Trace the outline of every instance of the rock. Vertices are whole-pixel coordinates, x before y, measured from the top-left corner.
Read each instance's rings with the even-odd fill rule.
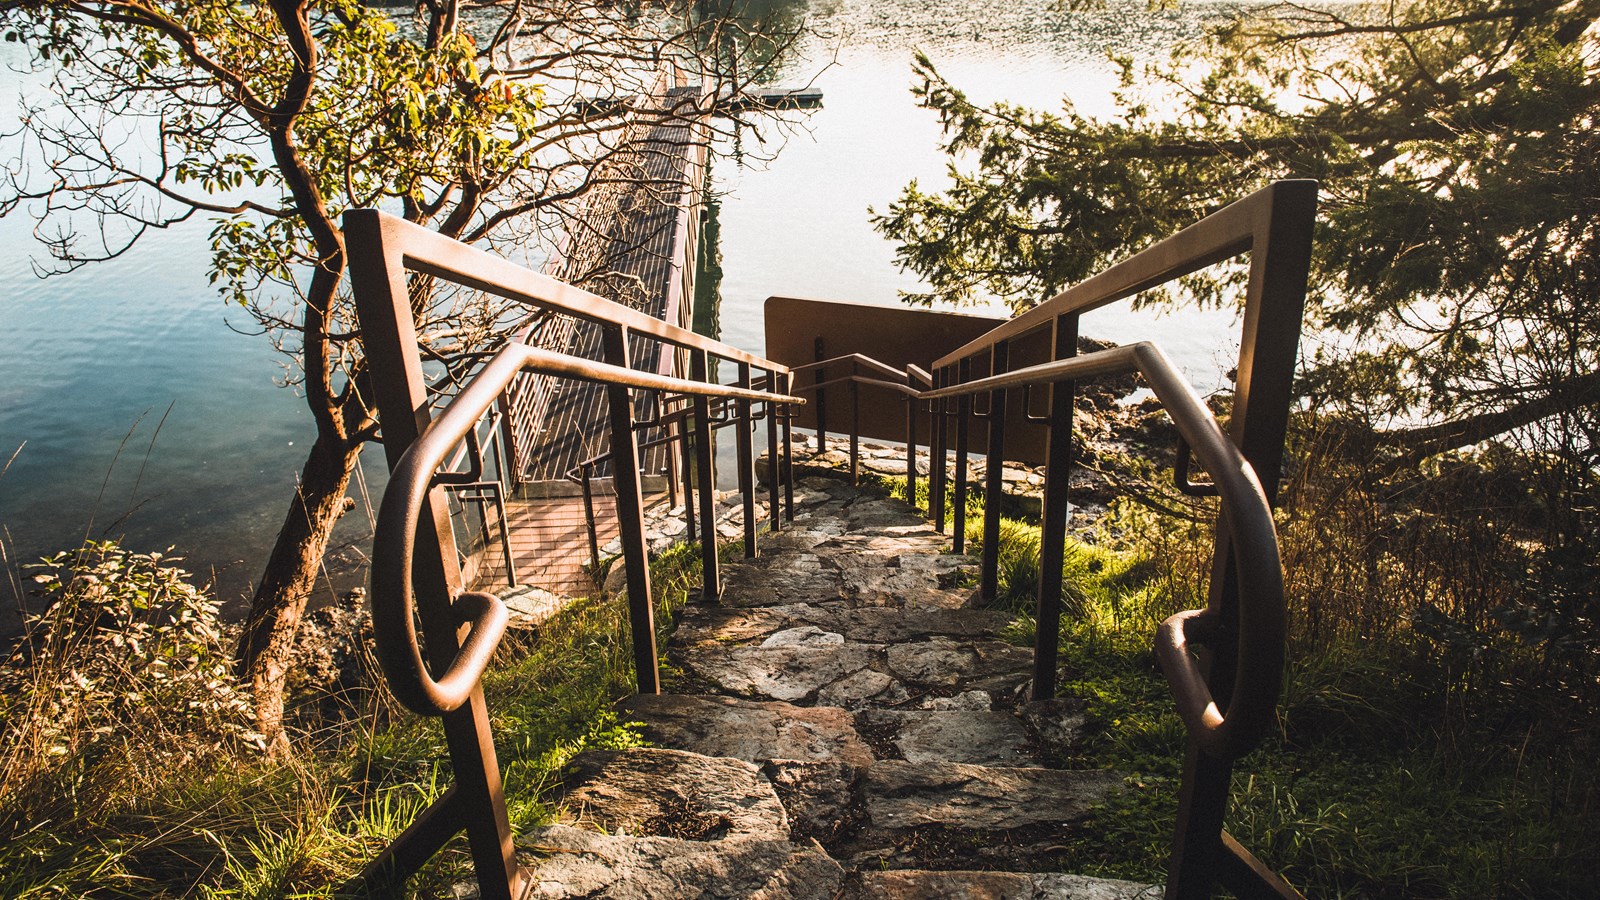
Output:
[[[766,764],[762,770],[772,783],[790,818],[792,839],[813,839],[828,842],[854,826],[854,785],[860,771],[859,767],[840,762],[805,762],[793,760],[776,760]]]
[[[861,707],[873,701],[890,704],[897,703],[904,699],[907,695],[903,688],[889,675],[869,669],[863,669],[822,688],[817,697],[818,702],[849,709]]]
[[[874,499],[859,499],[845,508],[849,530],[853,532],[884,526],[911,525],[927,528],[927,523],[915,509],[904,501],[890,498]]]
[[[979,641],[957,642],[939,637],[928,641],[888,645],[885,658],[890,671],[905,682],[937,687],[969,686],[978,682],[1013,684],[1026,680],[1031,673],[1032,651],[997,641]]]
[[[977,711],[988,711],[993,709],[993,699],[991,694],[985,691],[973,690],[947,697],[928,697],[918,704],[919,708],[930,710]]]
[[[638,695],[623,702],[622,709],[644,725],[645,736],[651,741],[712,756],[722,756],[759,763],[771,760],[832,761],[863,767],[874,761],[873,753],[856,732],[850,712],[832,707],[800,708],[784,702],[754,702],[729,698],[664,695]]]
[[[833,900],[842,886],[843,870],[816,845],[754,838],[735,838],[709,843],[656,837],[646,838],[606,835],[560,825],[535,829],[517,841],[519,852],[549,854],[530,867],[527,898],[611,898],[615,900],[648,900],[652,898],[689,897],[718,900]]]
[[[765,649],[752,647],[709,647],[698,645],[681,652],[683,667],[733,694],[793,702],[816,696],[818,691],[855,673],[882,664],[884,647],[862,643]]]
[[[838,633],[826,631],[814,625],[807,625],[779,631],[766,638],[759,646],[763,649],[770,649],[786,647],[814,646],[839,646],[845,643],[844,636]]]
[[[1006,613],[990,610],[956,609],[896,609],[884,607],[851,608],[836,602],[825,604],[795,604],[750,608],[690,606],[682,611],[679,626],[672,640],[680,644],[710,642],[725,644],[747,643],[761,640],[786,627],[810,625],[829,632],[841,633],[847,642],[880,644],[923,640],[933,637],[967,638],[995,636],[1010,622]]]
[[[933,825],[976,831],[995,831],[1070,821],[1082,817],[1092,805],[1122,783],[1115,773],[1099,771],[1069,771],[1034,768],[1001,768],[955,763],[917,763],[889,760],[877,762],[866,769],[860,782],[867,816],[874,829],[894,830]]]
[[[630,750],[584,752],[573,759],[563,776],[563,819],[570,823],[594,824],[607,832],[709,841],[736,835],[787,840],[790,823],[771,784],[751,762],[668,749],[640,748]]]
[[[780,556],[769,556],[727,566],[724,572],[721,601],[726,606],[750,607],[821,602],[840,599],[843,595],[840,575],[836,570],[824,567],[820,558],[812,554],[799,553]]]
[[[1017,713],[1036,737],[1038,743],[1048,750],[1063,754],[1071,750],[1078,742],[1086,723],[1083,701],[1074,699],[1057,698],[1048,700],[1029,702],[1019,707]]]
[[[1163,893],[1160,887],[1113,879],[1105,879],[1057,873],[914,871],[864,871],[853,877],[841,900],[1158,900]]]
[[[529,629],[537,628],[571,602],[571,598],[556,594],[540,588],[525,585],[505,590],[499,595],[509,614],[509,627]]]
[[[931,711],[863,710],[857,714],[857,725],[892,735],[890,739],[904,761],[915,763],[955,762],[993,766],[1026,766],[1034,764],[1026,752],[1031,737],[1019,720],[1009,713],[971,710]]]

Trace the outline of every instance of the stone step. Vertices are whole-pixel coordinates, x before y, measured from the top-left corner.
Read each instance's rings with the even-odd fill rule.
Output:
[[[804,707],[777,701],[751,701],[712,695],[641,695],[627,699],[618,707],[628,718],[643,725],[643,736],[656,745],[713,756],[729,757],[759,764],[775,761],[838,762],[860,767],[884,758],[916,762],[953,762],[997,766],[1047,767],[1074,751],[1084,721],[1080,704],[1065,700],[1026,703],[1007,711],[994,711],[986,693],[975,691],[949,698],[937,698],[931,708],[894,710],[868,708],[856,711],[827,706]]]
[[[806,626],[841,635],[845,641],[874,644],[916,641],[935,637],[956,638],[995,638],[1011,621],[1007,614],[991,610],[967,609],[895,609],[881,606],[855,607],[840,603],[795,603],[751,608],[693,605],[684,607],[671,641],[678,646],[711,643],[721,646],[759,645],[780,631]]]
[[[655,898],[700,898],[704,900],[834,900],[842,887],[845,871],[814,842],[797,843],[744,836],[708,842],[672,838],[608,835],[560,824],[533,829],[517,841],[518,854],[528,869],[528,898],[613,898],[617,900],[651,900]]]
[[[638,695],[625,700],[620,707],[628,717],[643,724],[643,736],[652,743],[711,756],[729,757],[756,764],[778,759],[814,762],[837,762],[864,767],[877,759],[870,748],[856,732],[851,712],[835,707],[800,707],[782,702],[756,702],[716,696],[674,695]]]
[[[1163,895],[1161,887],[1114,879],[1095,878],[1061,873],[1022,873],[987,871],[890,870],[858,872],[849,878],[840,900],[1158,900]]]
[[[1122,784],[1121,776],[1110,772],[885,760],[860,764],[838,761],[770,760],[760,767],[746,761],[675,750],[640,748],[580,753],[565,771],[560,789],[561,824],[635,838],[662,838],[703,844],[752,839],[778,842],[817,839],[852,868],[919,868],[934,864],[953,868],[1024,869],[1043,863],[1056,868],[1060,829],[1073,823]]]
[[[970,608],[973,563],[947,553],[949,543],[905,503],[857,490],[839,479],[811,477],[797,483],[793,526],[759,538],[761,557],[727,566],[720,604],[685,607],[668,649],[678,693],[632,697],[618,706],[657,748],[586,752],[573,759],[560,782],[561,823],[531,831],[518,845],[533,864],[532,897],[877,898],[1132,900],[1156,889],[1134,883],[1057,874],[1082,862],[1065,856],[1063,834],[1123,783],[1118,773],[1051,768],[1071,755],[1083,724],[1082,704],[1067,700],[1025,702],[1032,651],[998,639],[1009,622],[1005,613]]]
[[[667,837],[706,841],[738,836],[787,841],[791,828],[784,808],[768,778],[751,762],[672,749],[636,748],[612,751],[591,751],[579,754],[565,768],[559,796],[563,823],[591,827],[610,833]]]
[[[894,707],[946,699],[978,690],[989,695],[991,705],[1012,703],[1031,677],[1032,651],[997,640],[953,640],[939,636],[921,641],[882,644],[848,642],[839,633],[822,631],[812,625],[774,633],[758,646],[721,646],[704,643],[670,649],[669,656],[683,671],[690,684],[709,692],[756,700],[778,700],[806,706],[825,705],[849,708]]]

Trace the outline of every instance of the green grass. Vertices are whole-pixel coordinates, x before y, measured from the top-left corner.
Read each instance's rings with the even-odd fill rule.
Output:
[[[1297,643],[1287,674],[1277,730],[1237,767],[1226,827],[1246,846],[1312,897],[1387,898],[1508,897],[1591,897],[1600,874],[1600,832],[1596,828],[1600,778],[1582,746],[1541,739],[1536,724],[1510,736],[1488,699],[1478,715],[1442,708],[1414,656],[1386,641],[1333,641],[1314,646]],[[1061,695],[1084,698],[1089,725],[1087,740],[1063,765],[1114,769],[1127,774],[1127,788],[1074,830],[1067,845],[1075,872],[1161,882],[1180,786],[1185,734],[1151,649],[1156,624],[1174,611],[1204,605],[1194,561],[1205,548],[1189,546],[1189,559],[1173,559],[1174,547],[1203,541],[1206,529],[1166,524],[1124,511],[1093,544],[1070,540],[1063,569],[1068,609],[1061,627]],[[1038,528],[1024,521],[1002,520],[998,604],[1018,615],[1008,636],[1030,643],[1035,625],[1030,616],[1038,570]],[[969,506],[970,553],[978,555],[982,511]]]
[[[43,780],[7,783],[0,805],[0,897],[274,898],[329,897],[448,787],[451,774],[439,721],[401,714],[379,690],[364,714],[326,732],[297,737],[295,759],[281,763],[238,748],[180,760],[186,747],[148,748],[134,737],[53,766]],[[636,728],[620,721],[611,706],[634,689],[624,600],[580,600],[542,626],[536,638],[503,645],[484,682],[512,825],[517,831],[549,820],[554,811],[543,798],[556,773],[573,755],[586,749],[630,747],[641,743]],[[699,582],[698,546],[679,544],[651,563],[658,625],[662,642],[690,588]],[[471,877],[465,837],[458,837],[410,884],[410,893],[448,897],[451,884]],[[40,821],[24,814],[41,795],[54,798],[53,815]],[[0,752],[8,766],[16,762],[19,747]],[[739,554],[737,543],[722,553]]]

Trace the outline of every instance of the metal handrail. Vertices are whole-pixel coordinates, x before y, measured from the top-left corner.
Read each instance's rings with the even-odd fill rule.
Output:
[[[1282,569],[1271,509],[1256,473],[1192,388],[1157,345],[1143,341],[920,393],[920,399],[933,400],[979,394],[994,390],[1136,372],[1142,375],[1214,482],[1223,509],[1220,524],[1230,534],[1240,585],[1241,601],[1236,625],[1238,650],[1232,697],[1224,716],[1187,648],[1188,641],[1203,643],[1221,633],[1213,611],[1189,611],[1172,616],[1162,624],[1156,649],[1184,722],[1202,749],[1220,759],[1235,759],[1254,748],[1271,722],[1281,686],[1285,624]]]
[[[1061,316],[1086,313],[1195,272],[1252,249],[1264,221],[1270,221],[1278,203],[1288,196],[1298,201],[1302,196],[1314,199],[1318,182],[1307,179],[1280,180],[1215,212],[1171,236],[1011,318],[980,337],[934,361],[935,370],[990,350],[997,343],[1010,341],[1048,325]]]
[[[802,398],[647,373],[513,343],[500,351],[429,424],[395,464],[380,509],[373,545],[371,602],[378,658],[392,693],[406,708],[423,715],[441,715],[460,707],[476,685],[505,626],[507,616],[503,604],[492,594],[464,591],[452,599],[471,631],[443,676],[436,679],[428,671],[416,630],[412,580],[413,540],[426,496],[436,482],[435,473],[452,448],[462,441],[517,373],[532,372],[632,388],[667,390],[691,395],[803,405]]]
[[[411,222],[374,209],[354,209],[345,214],[346,225],[381,231],[383,238],[397,240],[403,245],[402,257],[404,268],[440,277],[457,284],[605,326],[621,326],[634,333],[690,350],[695,350],[771,372],[786,373],[790,369],[758,355],[655,318],[643,312],[606,299],[585,290],[535,272],[479,248],[467,245]]]
[[[462,590],[435,495],[439,463],[518,373],[538,371],[607,385],[615,476],[632,502],[619,504],[639,691],[659,690],[630,391],[638,387],[692,396],[691,409],[655,415],[654,423],[692,429],[704,532],[714,537],[711,397],[735,408],[748,556],[754,556],[754,497],[749,426],[752,403],[764,403],[781,432],[787,470],[792,410],[806,391],[817,393],[819,448],[825,431],[822,402],[829,384],[880,387],[905,395],[908,493],[915,498],[916,415],[925,401],[930,419],[930,514],[942,531],[947,455],[955,450],[955,491],[965,491],[971,396],[987,394],[988,466],[980,595],[994,599],[1008,388],[1051,384],[1033,687],[1035,699],[1054,695],[1075,380],[1113,372],[1140,371],[1174,419],[1183,441],[1210,475],[1221,504],[1208,606],[1169,617],[1160,627],[1156,649],[1190,736],[1169,870],[1168,897],[1203,897],[1216,879],[1247,895],[1300,896],[1221,829],[1234,760],[1257,744],[1271,721],[1283,668],[1283,579],[1272,516],[1309,259],[1316,193],[1315,182],[1293,181],[1271,185],[988,332],[935,362],[930,373],[909,366],[903,372],[855,353],[791,369],[645,315],[373,210],[354,211],[345,217],[351,269],[392,471],[374,540],[372,603],[381,663],[395,696],[416,712],[444,716],[458,782],[486,812],[469,814],[449,795],[434,805],[386,851],[426,859],[446,830],[423,819],[462,819],[469,830],[481,885],[496,897],[512,896],[519,881],[479,678],[505,625],[505,611],[496,597]],[[1228,436],[1158,348],[1143,343],[1076,357],[1079,315],[1246,251],[1252,253],[1235,400]],[[606,363],[516,344],[505,347],[431,422],[405,281],[408,268],[600,325]],[[629,369],[628,341],[634,333],[687,350],[690,380]],[[1051,326],[1050,362],[1008,372],[1012,341]],[[701,541],[707,600],[718,594],[716,541]],[[737,365],[738,383],[724,386],[709,377],[712,356]],[[1190,652],[1190,643],[1209,644],[1209,672]],[[827,365],[850,365],[850,376],[825,382]],[[421,615],[432,665],[425,664],[415,620]],[[857,405],[851,428],[852,474],[860,431]],[[777,468],[778,428],[768,428],[768,447]],[[956,546],[960,552],[964,503],[956,503]],[[772,527],[777,529],[778,478],[772,478]],[[819,384],[798,386],[794,375],[807,370]]]

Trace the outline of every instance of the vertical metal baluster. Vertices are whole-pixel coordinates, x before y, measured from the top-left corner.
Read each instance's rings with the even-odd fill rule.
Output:
[[[744,543],[744,555],[747,559],[756,557],[758,553],[755,514],[755,484],[751,412],[751,401],[739,398],[735,403],[736,450],[739,469],[738,477],[742,500]],[[740,361],[737,366],[737,385],[747,389],[751,386],[751,368],[749,363]]]
[[[1253,468],[1269,503],[1275,504],[1302,323],[1316,205],[1316,184],[1309,181],[1292,181],[1273,184],[1270,211],[1253,235],[1239,359],[1229,434]],[[1199,751],[1192,739],[1188,742],[1166,890],[1167,898],[1208,898],[1226,859],[1231,856],[1222,843],[1222,829],[1233,768],[1232,762],[1214,759]],[[1231,539],[1219,520],[1207,607],[1220,623],[1238,621],[1238,582]],[[1226,635],[1212,642],[1207,682],[1218,708],[1226,713],[1231,697],[1236,667],[1237,643]]]
[[[930,409],[930,447],[929,516],[933,521],[936,532],[943,533],[945,529],[945,495],[948,483],[947,458],[948,435],[947,430],[947,399],[942,398],[931,401]],[[933,371],[933,387],[938,388],[944,386],[947,381],[944,368]]]
[[[695,431],[696,464],[700,491],[702,575],[702,598],[707,601],[715,601],[720,593],[720,578],[718,562],[715,488],[712,431],[709,419],[709,403],[705,395],[695,395],[692,402]],[[691,370],[693,380],[708,382],[709,365],[706,350],[695,350],[692,355]]]
[[[681,482],[683,486],[683,499],[686,528],[686,541],[693,542],[699,540],[695,508],[695,494],[693,482],[693,463],[691,434],[687,418],[679,418],[676,424],[680,451],[678,455],[681,468]]]
[[[857,381],[851,380],[849,384],[849,395],[852,408],[852,415],[849,446],[849,466],[852,485],[859,484],[859,451],[860,417],[859,392]]]
[[[906,478],[907,501],[914,508],[918,507],[916,492],[917,477],[916,454],[917,443],[916,422],[916,405],[918,401],[914,395],[905,395],[906,410],[905,433],[907,471]],[[909,367],[906,371],[907,386],[914,388],[915,384]]]
[[[785,519],[791,523],[794,519],[793,471],[792,460],[793,451],[792,436],[792,420],[798,413],[786,407],[782,418],[783,424],[783,479],[785,491]],[[784,393],[793,396],[793,374],[785,373],[782,381]]]
[[[1050,388],[1044,494],[1042,503],[1040,565],[1036,610],[1036,633],[1032,698],[1036,700],[1051,699],[1055,694],[1061,607],[1062,581],[1067,523],[1070,512],[1070,483],[1074,444],[1073,425],[1075,381],[1054,383]],[[1079,320],[1077,313],[1056,318],[1054,323],[1053,358],[1060,361],[1077,355]]]
[[[988,435],[984,516],[980,579],[980,595],[985,602],[994,602],[998,593],[998,561],[1000,513],[1003,498],[1004,476],[1004,449],[1007,390],[999,389],[990,392],[988,419],[986,423]],[[1001,374],[1008,369],[1009,345],[1007,341],[998,341],[991,348],[991,375]]]
[[[586,460],[581,467],[581,484],[590,553],[590,566],[597,566],[599,562],[599,553],[597,527],[591,480],[592,472],[592,467]]]
[[[965,536],[968,469],[969,420],[971,409],[971,395],[962,394],[957,401],[955,484],[953,500],[953,547],[955,554],[965,553]],[[957,368],[956,384],[964,385],[970,381],[970,359],[962,359]]]
[[[826,451],[827,418],[826,413],[826,388],[820,388],[815,391],[816,453],[820,455]],[[814,360],[819,363],[826,358],[823,338],[819,336],[814,340]],[[814,384],[821,385],[826,379],[826,367],[818,367],[814,373]]]
[[[637,441],[634,435],[631,392],[626,385],[608,384],[606,390],[608,401],[613,473],[618,521],[625,566],[631,637],[633,642],[637,689],[640,694],[659,694],[658,662],[647,551],[643,518],[643,501],[639,473]],[[606,362],[619,367],[630,367],[627,330],[619,325],[601,329],[603,355]]]
[[[783,472],[778,450],[779,418],[779,404],[769,401],[766,406],[765,417],[767,431],[769,530],[774,533],[781,530],[780,497],[780,480]],[[775,371],[768,371],[766,378],[769,393],[776,396],[779,392],[780,375]]]

